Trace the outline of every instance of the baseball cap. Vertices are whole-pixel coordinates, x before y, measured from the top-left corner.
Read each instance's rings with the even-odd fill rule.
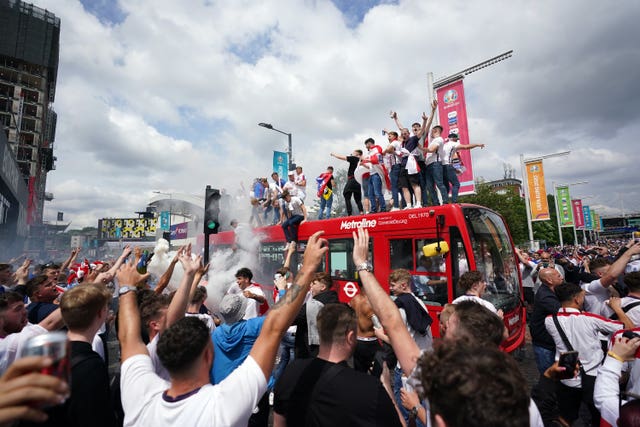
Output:
[[[448,136],[448,138],[458,138],[458,134],[454,133],[450,133]]]

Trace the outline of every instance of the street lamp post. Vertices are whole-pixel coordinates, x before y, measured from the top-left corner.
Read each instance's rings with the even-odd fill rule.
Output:
[[[569,187],[573,185],[579,185],[588,183],[588,181],[581,181],[573,183],[565,184],[557,184],[553,182],[554,197],[557,222],[559,237],[560,245],[562,248],[563,244],[562,228],[560,218],[560,212],[559,203],[557,197],[557,187]],[[573,223],[574,238],[574,242],[577,246],[577,238],[575,226],[575,217]]]
[[[287,152],[288,156],[288,170],[293,170],[293,166],[292,143],[292,134],[290,133],[285,132],[274,127],[271,124],[262,122],[258,124],[261,127],[275,131],[288,136],[288,148]]]
[[[526,210],[528,228],[529,236],[529,246],[532,251],[533,245],[534,238],[532,224],[531,212],[531,208],[529,198],[528,181],[528,177],[526,169],[526,163],[549,158],[554,157],[559,157],[569,155],[571,151],[562,152],[539,156],[538,157],[530,158],[525,159],[523,154],[520,155],[521,169],[524,191]]]

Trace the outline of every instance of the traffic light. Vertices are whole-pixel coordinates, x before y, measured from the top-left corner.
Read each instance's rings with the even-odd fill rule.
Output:
[[[204,208],[205,212],[204,219],[204,231],[205,235],[210,234],[217,234],[220,227],[220,201],[221,195],[219,189],[214,189],[207,185],[205,192],[205,204]]]

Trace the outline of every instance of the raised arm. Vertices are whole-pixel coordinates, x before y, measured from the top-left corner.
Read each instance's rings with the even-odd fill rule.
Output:
[[[347,160],[346,156],[342,155],[339,155],[334,153],[330,153],[331,156],[337,158],[337,159],[346,161]]]
[[[390,113],[391,118],[395,121],[393,122],[395,122],[398,129],[398,130],[402,130],[404,127],[399,120],[397,113],[398,112],[392,111]]]
[[[64,326],[64,322],[62,317],[60,308],[57,308],[41,321],[38,325],[42,327],[48,331],[56,331],[60,329]]]
[[[186,248],[184,246],[179,249],[174,257],[171,261],[167,269],[163,274],[158,281],[154,291],[157,294],[161,294],[168,285],[173,273],[175,266],[178,262],[180,253]]]
[[[471,149],[480,147],[481,149],[485,148],[485,144],[481,143],[477,143],[479,144],[462,144],[455,149],[458,150],[471,150]]]
[[[437,106],[438,103],[437,100],[433,100],[431,104],[431,113],[429,117],[427,118],[425,113],[424,112],[422,116],[423,120],[423,125],[421,131],[423,132],[418,136],[425,136],[425,138],[428,136],[433,120]]]
[[[116,272],[118,271],[120,267],[131,253],[133,251],[132,250],[131,246],[127,244],[123,249],[121,254],[116,261],[113,266],[106,272],[112,276],[115,276]]]
[[[203,266],[201,261],[196,272],[195,272],[189,295],[188,299],[189,303],[193,298],[197,289],[202,278],[207,272],[209,268],[210,262]]]
[[[135,291],[130,291],[119,297],[118,332],[118,338],[121,348],[121,363],[134,355],[143,354],[148,354],[147,348],[142,340],[140,333],[141,329],[141,321]],[[140,282],[146,280],[149,274],[142,275],[137,272],[135,260],[131,259],[120,268],[116,274],[120,288],[126,287],[133,287]]]
[[[616,260],[609,268],[604,276],[600,278],[600,282],[603,287],[608,287],[615,283],[619,275],[623,273],[626,266],[630,259],[633,255],[640,254],[640,243],[636,243],[623,253],[621,257]]]
[[[373,309],[383,326],[404,373],[408,376],[414,369],[421,351],[409,333],[402,319],[400,312],[387,293],[380,285],[373,273],[365,270],[360,270],[359,276],[366,294]],[[354,245],[353,260],[356,266],[363,264],[368,260],[369,235],[366,229],[358,228],[357,232],[353,232]]]
[[[271,374],[279,344],[286,330],[293,322],[303,303],[310,286],[313,276],[321,262],[325,257],[328,250],[328,242],[320,237],[323,231],[314,233],[309,239],[304,254],[304,262],[294,282],[281,299],[271,308],[266,317],[260,334],[251,350],[250,355],[260,366],[267,380]]]
[[[80,248],[74,248],[71,252],[70,256],[64,261],[60,268],[60,272],[66,274],[67,272],[68,267],[74,262],[79,252]]]
[[[191,245],[189,244],[182,248],[178,254],[179,260],[183,268],[184,273],[178,289],[172,299],[167,311],[166,320],[164,328],[172,326],[175,322],[184,317],[189,302],[189,298],[194,277],[201,264],[202,259],[201,255],[192,260],[191,253]]]

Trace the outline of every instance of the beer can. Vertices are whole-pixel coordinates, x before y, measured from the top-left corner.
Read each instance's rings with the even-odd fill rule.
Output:
[[[70,345],[66,333],[62,332],[53,332],[36,336],[29,339],[24,346],[22,353],[22,357],[33,356],[45,356],[50,358],[54,361],[51,365],[42,369],[40,373],[56,376],[70,384]]]

